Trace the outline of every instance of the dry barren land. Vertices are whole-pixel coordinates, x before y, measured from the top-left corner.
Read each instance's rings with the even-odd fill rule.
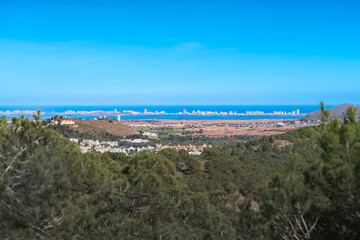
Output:
[[[307,122],[301,122],[298,120],[284,120],[262,119],[258,119],[256,120],[131,120],[123,121],[122,123],[127,126],[139,130],[150,130],[161,129],[172,130],[187,131],[191,132],[195,135],[203,135],[212,137],[216,137],[238,135],[249,135],[256,136],[280,134],[297,128],[312,125]],[[177,131],[172,132],[170,130],[168,134],[182,134]]]

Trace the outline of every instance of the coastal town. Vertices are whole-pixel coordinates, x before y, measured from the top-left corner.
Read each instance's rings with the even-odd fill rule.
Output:
[[[94,119],[71,118],[60,116],[55,116],[45,122],[47,127],[63,127],[84,133],[90,133],[90,137],[69,137],[71,141],[77,144],[82,152],[103,152],[123,153],[130,156],[140,152],[157,152],[163,149],[170,148],[178,150],[182,149],[187,151],[190,155],[200,155],[205,148],[212,147],[213,139],[228,137],[229,141],[233,141],[236,136],[237,140],[263,136],[280,134],[303,127],[319,125],[319,121],[304,120],[298,119],[266,119],[232,120],[227,119],[221,120],[183,120],[161,119],[149,119],[139,120],[133,119],[121,120],[120,115],[117,115],[116,119],[104,115]],[[100,133],[100,132],[109,134],[117,137],[109,139],[99,138],[93,133]],[[186,141],[183,140],[171,141],[171,136],[185,137]],[[17,114],[22,113],[30,114],[32,112],[26,111],[12,111]],[[264,114],[261,112],[246,112],[246,114]],[[207,140],[195,141],[198,137],[200,139],[208,138]],[[144,114],[153,114],[145,109]],[[293,115],[294,114],[300,114],[298,109]],[[238,114],[235,112],[231,112],[227,114]],[[282,114],[282,112],[273,112],[277,114]],[[185,110],[182,114],[188,114]],[[78,113],[83,113],[86,111],[82,111]]]
[[[117,111],[117,108],[112,111],[105,111],[101,110],[89,111],[79,111],[67,110],[63,112],[43,112],[40,114],[47,115],[51,114],[58,115],[72,115],[102,117],[106,116],[137,115],[187,115],[210,116],[305,116],[305,113],[300,113],[299,109],[292,111],[275,111],[267,113],[263,111],[258,110],[252,111],[247,111],[242,113],[235,111],[206,111],[196,110],[189,112],[185,109],[179,112],[152,111],[145,109],[141,112],[140,111],[128,110]],[[15,110],[11,111],[7,110],[5,111],[0,111],[0,114],[7,115],[31,115],[37,112],[34,110]]]
[[[127,155],[133,155],[138,152],[142,152],[145,151],[150,152],[155,150],[155,147],[154,147],[149,144],[150,145],[140,146],[121,146],[118,141],[103,141],[87,139],[83,139],[83,140],[75,138],[70,138],[70,141],[75,143],[79,145],[80,149],[83,153],[92,151],[104,153],[105,152],[125,153]],[[137,144],[140,144],[149,143],[149,140],[141,139],[124,139],[120,141]]]
[[[214,138],[221,137],[250,136],[252,137],[259,136],[281,134],[302,127],[318,125],[318,121],[281,120],[261,119],[263,120],[180,120],[140,120],[122,121],[122,124],[128,128],[135,129],[138,138],[130,138],[124,137],[115,141],[92,139],[69,138],[71,141],[79,145],[80,149],[83,153],[91,151],[105,153],[103,152],[123,153],[130,156],[140,152],[157,152],[163,149],[170,148],[178,150],[182,149],[187,151],[191,155],[200,155],[205,148],[213,147],[212,145],[204,143],[200,144],[191,144],[187,143],[179,144],[163,144],[159,139],[159,135],[164,136],[176,135],[181,136],[189,136],[193,139],[199,137],[207,137]],[[76,120],[63,119],[58,121],[50,121],[49,125],[56,124],[63,126],[74,126]],[[86,122],[95,120],[81,120]],[[142,138],[138,137],[140,134]]]
[[[187,145],[179,145],[171,146],[173,145],[153,144],[149,140],[143,139],[124,139],[120,141],[101,141],[97,140],[85,139],[70,138],[70,141],[78,144],[82,153],[91,152],[91,151],[104,153],[105,152],[119,153],[123,153],[128,156],[132,156],[140,152],[156,152],[165,149],[169,148],[178,150],[182,149],[187,151],[191,155],[200,155],[202,151],[206,148],[211,147],[211,145],[204,144],[199,146],[191,144]],[[133,143],[135,146],[131,146],[121,143]],[[138,144],[142,144],[142,146],[136,146]]]
[[[318,125],[320,121],[315,121],[296,119],[260,119],[238,120],[222,119],[224,120],[183,120],[161,119],[148,119],[140,120],[132,119],[122,120],[121,115],[126,114],[130,114],[134,115],[139,114],[147,115],[160,114],[170,114],[163,111],[150,112],[145,109],[142,113],[133,111],[125,111],[119,112],[115,109],[109,112],[99,111],[91,112],[85,111],[66,111],[64,114],[72,115],[72,118],[56,115],[46,122],[46,126],[60,126],[85,133],[98,132],[108,133],[119,138],[107,139],[94,137],[90,138],[84,138],[70,137],[70,141],[76,143],[83,153],[90,152],[102,152],[123,153],[129,156],[132,156],[140,152],[157,152],[163,149],[170,148],[178,150],[182,149],[186,151],[191,155],[199,155],[207,148],[212,147],[212,138],[220,138],[227,137],[233,140],[235,136],[239,137],[243,136],[252,138],[261,136],[281,134],[302,127]],[[242,115],[236,111],[222,112],[198,111],[188,112],[185,110],[177,114],[188,115]],[[296,116],[300,115],[300,110],[290,112],[274,111],[272,115],[292,115]],[[9,115],[14,114],[34,114],[36,111],[19,111],[21,110],[9,111],[2,112]],[[190,140],[185,141],[181,140],[174,143],[170,140],[162,141],[176,135],[180,137],[190,137]],[[88,114],[96,115],[96,118],[86,120],[74,117]],[[267,113],[260,111],[248,111],[243,115],[266,115]],[[210,140],[202,141],[198,141],[194,145],[194,138],[210,138]],[[133,134],[136,138],[133,137],[127,138]]]

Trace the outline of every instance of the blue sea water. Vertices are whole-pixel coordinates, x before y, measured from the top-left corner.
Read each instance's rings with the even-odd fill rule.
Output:
[[[301,113],[309,113],[320,109],[319,105],[207,105],[173,105],[169,106],[163,105],[155,106],[157,105],[143,105],[141,106],[0,106],[0,111],[29,110],[36,110],[38,109],[47,114],[42,115],[42,119],[46,119],[52,117],[52,113],[63,113],[68,110],[77,111],[114,111],[115,108],[119,112],[125,110],[129,110],[143,112],[146,108],[148,112],[163,111],[167,113],[178,113],[183,111],[184,109],[188,112],[200,110],[201,111],[208,111],[227,112],[231,111],[239,113],[244,113],[247,111],[261,111],[267,113],[271,113],[275,111],[291,112],[299,109]],[[272,115],[191,115],[157,115],[124,115],[120,117],[124,120],[133,119],[163,119],[186,120],[236,120],[259,119],[293,119],[300,118],[300,116]],[[95,116],[69,115],[65,115],[69,117],[88,119],[93,119]],[[17,115],[8,115],[8,119]],[[335,107],[329,105],[327,108]]]

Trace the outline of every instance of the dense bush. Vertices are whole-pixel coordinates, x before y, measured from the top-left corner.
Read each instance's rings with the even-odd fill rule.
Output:
[[[0,123],[0,239],[7,239],[358,239],[360,222],[360,126],[355,117],[355,109],[350,109],[342,124],[339,120],[328,121],[324,110],[325,122],[318,127],[306,128],[280,135],[262,138],[206,150],[201,156],[191,156],[185,151],[166,149],[156,153],[143,153],[130,157],[115,153],[81,153],[77,146],[54,130],[44,128],[38,118],[33,121],[23,118],[14,118],[9,126],[3,117]]]

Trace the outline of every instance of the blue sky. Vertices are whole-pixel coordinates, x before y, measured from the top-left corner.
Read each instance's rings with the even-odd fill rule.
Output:
[[[86,105],[189,104],[317,104],[323,99],[328,105],[348,102],[360,104],[360,1],[310,1],[306,0],[272,1],[186,1],[90,1],[35,1],[0,0],[0,80],[1,86],[0,105]]]

